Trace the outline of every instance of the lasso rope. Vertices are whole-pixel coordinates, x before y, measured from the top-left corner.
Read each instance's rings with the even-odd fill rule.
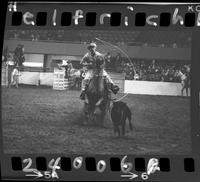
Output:
[[[125,52],[117,46],[114,45],[110,43],[95,37],[95,39],[103,43],[103,44],[107,44],[107,45],[111,46],[120,51],[126,56],[129,61],[131,65],[132,66],[133,66],[134,73],[136,73],[136,71],[132,62],[130,58],[127,54],[126,52]]]
[[[114,45],[110,43],[95,37],[96,40],[103,43],[105,45],[113,47],[118,50],[122,52],[126,57],[129,61],[132,67],[133,67],[134,73],[135,75],[136,73],[136,71],[132,62],[130,58],[127,54],[128,53],[126,53],[121,49],[117,46]],[[118,99],[111,99],[111,101],[115,101],[116,102],[121,100],[125,98],[129,93],[124,94],[122,97],[121,97]],[[112,105],[111,103],[110,108]]]

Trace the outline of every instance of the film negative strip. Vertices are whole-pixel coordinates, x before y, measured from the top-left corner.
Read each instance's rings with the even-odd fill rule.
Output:
[[[2,33],[1,94],[1,176],[2,180],[37,180],[94,181],[190,181],[195,182],[200,181],[200,76],[200,50],[200,3],[173,3],[93,2],[58,2],[8,1],[5,5],[5,25]]]

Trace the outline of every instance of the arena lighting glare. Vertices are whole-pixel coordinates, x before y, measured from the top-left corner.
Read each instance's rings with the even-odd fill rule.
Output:
[[[175,8],[173,13],[172,16],[172,25],[184,25],[184,17],[180,14],[179,13],[179,8]],[[85,15],[84,12],[83,10],[79,9],[74,11],[74,16],[72,16],[72,18],[74,21],[74,25],[78,26],[79,24],[79,19],[82,19],[86,16],[86,20],[88,15],[87,14]],[[23,20],[24,24],[29,25],[35,25],[35,22],[34,24],[31,22],[34,22],[34,18],[38,16],[28,11],[23,14]],[[157,14],[153,14],[147,16],[145,21],[148,25],[153,26],[158,26],[159,15]],[[127,27],[129,26],[129,21],[133,21],[131,20],[134,19],[134,13],[133,7],[129,7],[128,5],[127,10],[132,12],[131,13],[128,17],[127,14],[122,21],[126,28]],[[188,6],[188,12],[197,12],[198,14],[196,21],[196,26],[200,26],[200,6],[195,6],[195,8],[192,6]],[[48,17],[47,15],[47,20],[50,20],[51,18],[53,26],[55,26],[57,25],[57,9],[54,9],[53,11],[53,15],[49,11],[49,16],[53,16],[51,17]],[[112,17],[112,13],[106,13],[106,12],[99,15],[99,21],[100,25],[104,25],[104,20]],[[61,19],[59,18],[58,18],[59,21]],[[9,10],[11,10],[10,8],[9,6]],[[97,19],[98,21],[98,16]]]

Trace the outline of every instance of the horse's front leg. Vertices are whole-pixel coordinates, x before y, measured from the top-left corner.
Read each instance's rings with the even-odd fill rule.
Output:
[[[89,107],[87,103],[85,103],[84,106],[84,116],[85,116],[83,120],[83,124],[85,125],[88,124],[89,116]]]
[[[89,103],[85,102],[85,121],[84,119],[86,125],[87,124],[91,124],[93,120],[93,114],[94,116],[93,111],[93,109],[91,105]]]
[[[103,127],[105,127],[105,118],[107,110],[107,108],[108,107],[104,106],[102,107],[101,108],[100,122],[100,125]]]

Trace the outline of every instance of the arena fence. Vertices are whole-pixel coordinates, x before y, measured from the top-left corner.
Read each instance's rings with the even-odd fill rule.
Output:
[[[71,86],[73,86],[73,80],[69,78],[67,80],[65,77],[65,70],[54,70],[53,79],[53,89],[56,90],[65,90],[70,89]]]
[[[124,88],[125,93],[137,94],[154,95],[160,95],[177,96],[181,96],[181,89],[182,87],[180,83],[166,82],[162,82],[144,81],[126,80],[124,85],[125,89]],[[184,90],[184,95],[186,95],[185,91]],[[190,96],[190,92],[189,90],[189,94]]]
[[[55,70],[54,73],[50,72],[29,72],[23,71],[25,72],[20,72],[21,76],[19,78],[19,84],[32,85],[41,85],[50,86],[54,88],[52,89],[59,90],[65,90],[70,88],[73,86],[74,82],[73,78],[65,79],[64,76],[65,75],[64,70]],[[120,87],[120,93],[124,93],[124,82],[125,78],[124,75],[115,73],[109,73],[109,74],[115,83],[116,84]]]
[[[64,76],[65,75],[63,71],[63,70],[58,71],[57,69],[57,71],[53,73],[33,72],[21,72],[20,71],[21,75],[19,78],[19,82],[20,84],[31,85],[39,85],[50,86],[54,88],[52,89],[59,90],[65,90],[70,88],[73,84],[73,80],[69,79],[65,79]]]
[[[182,87],[180,83],[164,82],[143,81],[127,80],[124,79],[124,75],[115,73],[109,73],[109,74],[113,80],[120,88],[120,93],[140,94],[151,95],[160,95],[177,96],[181,96],[181,89]],[[51,72],[20,72],[21,76],[19,78],[19,84],[32,85],[40,85],[51,86],[53,89],[58,90],[63,90],[70,89],[73,85],[73,80],[64,78],[64,71],[62,70],[58,70],[53,73]],[[2,86],[7,86],[8,84],[8,70],[6,66],[2,66]],[[183,95],[186,95],[185,91]],[[189,90],[189,94],[190,96],[190,92]]]

